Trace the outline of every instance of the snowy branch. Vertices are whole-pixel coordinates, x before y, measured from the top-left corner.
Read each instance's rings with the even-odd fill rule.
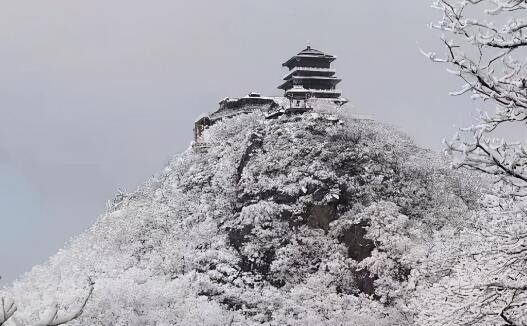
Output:
[[[497,176],[502,183],[510,187],[511,193],[524,195],[527,188],[527,151],[524,143],[506,141],[495,137],[496,130],[500,127],[508,128],[517,126],[524,129],[527,122],[527,62],[525,58],[527,43],[527,22],[524,18],[527,5],[525,1],[517,0],[438,0],[433,3],[433,8],[442,11],[442,19],[430,27],[440,30],[444,33],[442,40],[446,50],[446,57],[440,58],[434,53],[426,54],[431,61],[446,63],[453,67],[448,70],[463,81],[463,87],[451,95],[461,95],[470,93],[473,99],[493,102],[496,106],[495,113],[481,112],[476,126],[462,129],[463,138],[457,137],[446,143],[449,152],[461,154],[462,161],[453,166],[458,167],[467,167]]]
[[[14,302],[4,298],[0,298],[0,326],[3,326],[14,314],[17,310],[17,308]]]
[[[92,294],[94,287],[94,283],[90,280],[88,293],[77,308],[67,311],[63,316],[59,316],[59,310],[58,305],[55,305],[49,312],[45,318],[34,325],[37,326],[56,326],[65,324],[79,317],[82,313],[88,301]],[[20,324],[14,319],[14,315],[17,310],[17,308],[14,302],[4,298],[0,298],[0,326],[4,326],[9,320],[16,326]]]

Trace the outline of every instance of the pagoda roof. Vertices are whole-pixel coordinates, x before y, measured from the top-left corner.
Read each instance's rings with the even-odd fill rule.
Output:
[[[333,75],[336,73],[336,69],[326,68],[304,67],[303,67],[294,67],[294,68],[290,70],[287,74],[284,75],[283,79],[285,80],[292,76],[294,73],[313,72],[318,73],[326,75]]]
[[[289,67],[293,61],[294,61],[301,58],[318,58],[327,60],[330,62],[334,61],[336,58],[335,56],[323,53],[322,51],[312,48],[308,45],[306,49],[303,50],[282,64],[282,66]]]
[[[304,54],[320,55],[324,55],[325,54],[321,51],[313,48],[309,45],[305,49],[300,52],[299,55]]]
[[[289,94],[338,94],[340,95],[343,91],[336,89],[314,89],[304,88],[304,87],[300,85],[296,85],[292,88],[287,90],[286,93],[286,97],[288,93]]]
[[[331,76],[294,76],[291,78],[286,80],[283,84],[278,87],[278,89],[283,89],[285,90],[292,87],[294,82],[294,80],[321,80],[328,81],[335,85],[341,82],[342,80],[338,78]]]

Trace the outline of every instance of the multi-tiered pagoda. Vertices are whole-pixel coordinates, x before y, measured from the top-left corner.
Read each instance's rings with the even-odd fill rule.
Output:
[[[341,91],[335,87],[342,80],[334,76],[336,72],[330,65],[337,57],[329,55],[308,46],[308,47],[285,62],[283,66],[288,67],[289,71],[284,77],[285,82],[277,88],[285,90],[285,96],[264,97],[254,91],[241,98],[225,98],[219,103],[220,107],[217,111],[202,117],[195,124],[195,147],[203,144],[201,139],[203,131],[217,122],[241,114],[250,113],[256,111],[264,112],[266,119],[274,119],[283,115],[302,114],[318,107],[325,108],[339,108],[349,101],[341,96]]]
[[[284,89],[286,97],[294,99],[307,99],[312,97],[319,98],[333,98],[337,99],[341,97],[341,91],[335,88],[341,80],[335,76],[336,71],[331,68],[331,64],[337,57],[329,55],[308,46],[302,51],[285,62],[283,66],[289,68],[289,71],[284,77],[285,82],[277,88]]]

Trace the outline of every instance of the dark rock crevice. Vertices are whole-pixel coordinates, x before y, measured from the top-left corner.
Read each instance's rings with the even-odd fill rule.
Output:
[[[263,143],[263,136],[255,132],[253,132],[249,137],[248,141],[248,145],[243,154],[238,165],[237,169],[236,182],[238,183],[240,180],[244,169],[248,163],[251,157],[256,151],[262,147]]]
[[[329,230],[330,223],[334,221],[338,218],[337,213],[337,209],[336,205],[332,204],[332,205],[315,204],[313,205],[307,205],[304,212],[304,220],[309,227],[317,229],[322,229],[326,234]]]
[[[369,271],[365,269],[360,269],[362,270],[359,270],[354,273],[355,281],[355,283],[354,281],[356,287],[360,292],[365,294],[374,296],[374,298],[378,299],[375,295],[375,285],[374,283],[377,278],[375,275],[371,275]]]
[[[244,225],[243,227],[239,228],[232,228],[227,230],[228,236],[229,244],[239,252],[242,246],[249,240],[248,237],[251,233],[255,226],[251,225]]]
[[[348,250],[348,257],[353,259],[359,262],[368,257],[370,257],[375,247],[373,240],[365,238],[367,231],[366,227],[368,226],[368,222],[364,221],[357,224],[355,224],[346,229],[339,237],[338,240],[345,245]]]

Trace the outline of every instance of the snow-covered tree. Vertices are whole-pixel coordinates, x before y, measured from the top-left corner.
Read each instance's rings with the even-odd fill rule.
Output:
[[[510,196],[502,197],[487,195],[482,201],[483,206],[479,212],[467,217],[467,224],[462,228],[446,228],[437,233],[427,259],[419,266],[418,271],[422,275],[415,300],[415,309],[419,310],[420,325],[527,325],[527,228],[525,222],[527,216],[525,204]]]
[[[465,217],[466,224],[448,227],[435,234],[427,259],[418,268],[422,281],[417,287],[415,309],[420,310],[418,319],[422,325],[527,325],[527,279],[526,275],[527,232],[525,228],[526,204],[523,196],[527,195],[527,155],[525,139],[507,140],[499,136],[510,130],[520,131],[525,130],[527,119],[527,63],[525,59],[527,46],[527,3],[522,0],[435,0],[432,7],[441,11],[442,19],[430,26],[441,31],[446,54],[426,53],[431,60],[449,65],[448,71],[457,76],[464,82],[462,88],[451,95],[470,94],[473,99],[489,103],[495,106],[494,110],[480,110],[475,125],[463,129],[450,141],[446,141],[448,152],[453,155],[454,167],[464,167],[482,172],[496,178],[503,193],[489,195],[480,201],[480,208]]]
[[[444,158],[430,151],[418,148],[408,137],[393,128],[355,115],[351,111],[317,108],[308,113],[267,119],[265,113],[257,111],[223,120],[204,131],[202,140],[207,146],[198,150],[191,148],[173,161],[160,173],[133,192],[117,196],[105,214],[88,230],[51,258],[46,264],[36,267],[0,295],[15,299],[19,307],[15,317],[29,326],[39,318],[34,311],[42,311],[51,304],[54,296],[65,302],[61,310],[70,309],[68,303],[84,294],[69,289],[82,289],[86,277],[91,276],[97,284],[83,314],[68,325],[336,325],[422,325],[416,318],[423,307],[413,309],[411,300],[419,284],[434,283],[428,273],[418,273],[419,266],[428,261],[436,233],[458,223],[472,210],[480,192],[464,171],[452,171]]]
[[[498,137],[503,128],[525,130],[527,119],[527,61],[525,60],[527,47],[527,2],[522,0],[436,0],[432,6],[442,12],[442,20],[430,25],[443,32],[442,40],[447,52],[443,57],[431,52],[426,54],[432,61],[450,64],[448,71],[460,77],[464,84],[459,91],[451,93],[455,95],[470,94],[475,99],[492,102],[495,106],[495,112],[480,111],[478,121],[475,125],[465,128],[451,141],[446,142],[449,151],[458,155],[454,165],[458,167],[466,167],[484,172],[498,177],[501,185],[505,185],[510,194],[527,195],[527,151],[525,139],[509,140]]]

